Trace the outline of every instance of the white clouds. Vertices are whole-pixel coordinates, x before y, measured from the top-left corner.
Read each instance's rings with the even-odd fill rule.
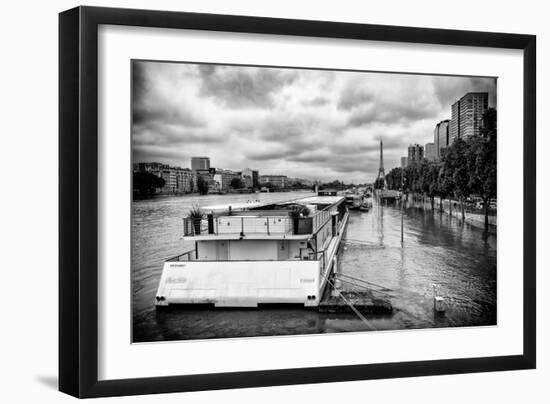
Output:
[[[213,166],[234,169],[253,167],[261,172],[327,180],[337,179],[368,181],[375,176],[378,163],[378,140],[383,137],[385,146],[385,167],[399,166],[399,157],[406,154],[408,143],[426,143],[432,141],[434,126],[439,120],[450,117],[450,104],[468,91],[489,91],[491,99],[495,99],[496,81],[490,79],[311,70],[205,65],[177,63],[133,62],[133,129],[134,161],[156,161],[188,167],[191,155],[209,155]]]

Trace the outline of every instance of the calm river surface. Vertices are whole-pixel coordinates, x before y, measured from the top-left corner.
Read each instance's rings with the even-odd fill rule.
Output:
[[[404,211],[404,245],[401,244],[401,210],[394,205],[376,206],[369,212],[351,212],[344,246],[339,257],[340,271],[390,288],[390,299],[395,309],[392,315],[366,316],[377,330],[437,327],[496,325],[496,236],[446,215],[411,207]],[[134,201],[133,206],[132,241],[133,342],[303,334],[369,330],[367,326],[353,314],[321,314],[315,311],[292,307],[243,310],[231,309],[176,308],[157,311],[153,303],[164,260],[192,248],[193,244],[182,240],[182,219],[193,204],[208,205],[240,201],[257,200],[273,202],[311,196],[312,192],[271,193],[194,196],[173,196]],[[435,314],[433,310],[433,284],[438,285],[440,295],[445,297],[447,311],[443,314]]]

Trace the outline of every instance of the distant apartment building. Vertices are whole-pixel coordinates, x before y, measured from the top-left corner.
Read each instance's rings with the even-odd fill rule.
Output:
[[[439,160],[441,157],[441,151],[450,145],[450,140],[449,136],[450,120],[449,119],[441,121],[437,124],[434,130],[435,157],[436,160]]]
[[[133,168],[135,173],[136,172],[146,172],[151,173],[159,177],[161,177],[162,169],[168,165],[156,162],[141,162],[139,163],[135,163]]]
[[[408,165],[416,163],[420,163],[421,161],[424,157],[424,150],[423,146],[416,144],[414,145],[410,145],[408,148],[408,160],[407,158]]]
[[[210,168],[210,158],[208,157],[191,157],[191,169],[192,171],[205,170],[209,170]]]
[[[401,156],[401,168],[406,168],[408,165],[408,158],[407,156],[403,156],[402,158]]]
[[[287,184],[287,176],[281,175],[264,175],[260,177],[260,182],[263,183],[270,183],[276,188],[286,188]]]
[[[208,184],[209,191],[217,188],[217,184],[214,180],[214,176],[216,169],[214,168],[207,169],[201,169],[193,170],[194,178],[194,189],[198,191],[198,179],[200,178]]]
[[[235,171],[223,169],[214,169],[213,180],[214,184],[212,189],[210,186],[212,184],[209,184],[209,192],[227,192],[231,187],[231,183],[233,179],[237,178],[241,179],[241,173]]]
[[[145,162],[146,163],[140,163],[134,164],[134,171],[139,172],[147,172],[164,179],[165,185],[157,190],[158,193],[167,194],[188,193],[193,191],[194,176],[192,171],[187,168],[175,167],[165,164],[154,162],[149,163]]]
[[[161,177],[165,180],[165,184],[161,192],[169,194],[186,193],[192,192],[193,188],[193,174],[191,170],[187,168],[175,167],[166,166],[162,171]]]
[[[466,94],[452,105],[451,112],[451,118],[449,132],[449,144],[459,137],[468,137],[478,135],[482,126],[484,112],[488,109],[488,92],[472,92]]]
[[[425,159],[431,162],[435,161],[436,157],[435,148],[435,143],[427,143],[425,146]]]

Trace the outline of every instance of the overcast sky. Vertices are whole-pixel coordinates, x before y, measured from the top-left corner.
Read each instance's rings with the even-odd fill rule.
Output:
[[[400,165],[400,157],[406,155],[408,144],[432,142],[435,123],[451,117],[451,104],[469,91],[488,91],[490,107],[496,105],[496,78],[457,77],[252,67],[175,63],[144,62],[133,63],[133,162],[158,162],[189,168],[191,156],[209,156],[213,167],[240,170],[246,167],[260,170],[260,174],[277,174],[325,181],[339,179],[349,182],[370,182],[375,180],[379,161],[379,140],[384,141],[384,164],[386,171]]]

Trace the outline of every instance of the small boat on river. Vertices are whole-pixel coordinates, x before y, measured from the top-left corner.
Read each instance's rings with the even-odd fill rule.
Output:
[[[155,300],[156,307],[176,304],[211,304],[217,307],[257,307],[262,304],[286,303],[301,304],[307,307],[318,307],[336,262],[336,255],[347,225],[349,215],[344,196],[314,196],[284,202],[272,203],[250,202],[201,207],[194,217],[187,217],[183,219],[184,240],[195,242],[195,248],[165,261]]]
[[[361,203],[359,207],[359,210],[363,212],[368,212],[372,207],[372,198],[368,196],[363,196]]]
[[[362,195],[358,192],[355,190],[349,190],[345,192],[345,200],[350,210],[358,210],[360,207],[362,200]]]

